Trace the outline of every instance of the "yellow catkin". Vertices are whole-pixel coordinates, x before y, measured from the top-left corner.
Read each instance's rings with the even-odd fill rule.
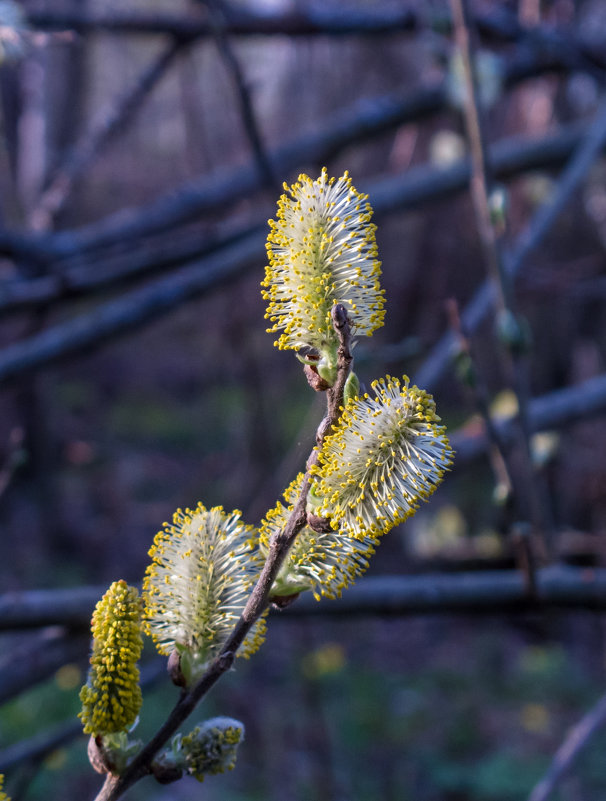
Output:
[[[152,636],[160,653],[169,655],[175,648],[188,651],[200,668],[218,653],[239,618],[261,569],[262,563],[256,550],[254,528],[241,522],[239,510],[227,514],[221,506],[209,509],[199,504],[195,509],[177,510],[171,524],[166,524],[156,536],[150,552],[152,560],[146,571],[143,588],[146,631]],[[262,619],[256,623],[239,650],[239,655],[248,656],[255,652],[264,638],[265,624]]]
[[[322,595],[329,598],[340,597],[342,591],[364,572],[379,540],[371,535],[364,538],[354,538],[345,530],[330,530],[326,532],[317,532],[307,525],[297,536],[277,577],[274,587],[274,594],[285,595],[311,590],[318,601]],[[259,531],[259,543],[262,554],[267,554],[272,536],[280,531],[286,523],[298,496],[304,477],[302,472],[289,486],[284,493],[285,506],[280,502],[266,514]]]
[[[437,487],[451,463],[452,451],[431,396],[415,386],[410,387],[406,375],[402,381],[388,376],[373,383],[374,396],[366,395],[348,400],[336,430],[326,437],[313,470],[322,502],[319,513],[331,518],[333,527],[346,530],[354,537],[380,536],[412,515]]]
[[[136,720],[142,701],[137,663],[143,646],[141,631],[142,606],[137,589],[129,586],[122,580],[113,583],[96,606],[92,620],[93,643],[87,684],[82,687],[80,694],[82,709],[79,716],[83,723],[85,734],[104,735],[127,730]]]
[[[331,310],[335,303],[343,303],[352,321],[354,336],[367,336],[383,324],[384,293],[380,285],[380,262],[377,257],[375,227],[371,222],[372,210],[367,197],[356,190],[347,172],[340,178],[330,178],[324,168],[316,181],[303,174],[293,186],[285,185],[285,194],[279,199],[276,220],[269,220],[270,232],[267,243],[268,260],[262,294],[268,304],[266,317],[272,324],[268,331],[280,334],[275,344],[281,349],[296,349],[311,348],[322,355],[337,346],[331,319]]]

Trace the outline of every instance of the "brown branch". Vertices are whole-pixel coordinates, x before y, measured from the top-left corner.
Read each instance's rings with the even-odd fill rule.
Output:
[[[529,795],[528,801],[547,801],[559,782],[570,770],[583,750],[588,746],[592,739],[606,723],[606,694],[598,702],[570,731],[562,744],[558,749],[548,770]]]
[[[149,773],[151,764],[157,753],[190,714],[199,702],[232,665],[238,649],[253,626],[267,608],[273,583],[297,535],[307,523],[307,498],[311,481],[311,467],[318,452],[314,449],[310,455],[298,498],[283,529],[275,534],[270,542],[269,553],[257,582],[234,629],[205,673],[192,688],[184,692],[164,723],[152,738],[143,748],[120,777],[109,775],[95,801],[114,801],[141,778]],[[343,390],[352,365],[350,325],[345,308],[337,303],[332,310],[333,325],[339,340],[336,382],[327,392],[327,414],[318,429],[316,441],[319,448],[324,437],[339,418],[343,399]]]
[[[490,207],[490,195],[494,187],[477,79],[473,61],[471,20],[467,0],[451,0],[455,38],[462,65],[462,79],[464,86],[463,110],[471,155],[471,171],[470,186],[477,229],[489,280],[492,284],[495,301],[497,322],[507,316],[521,332],[523,324],[516,311],[512,280],[506,269]],[[528,414],[529,399],[527,374],[528,366],[526,354],[521,352],[522,344],[518,342],[516,346],[506,345],[502,353],[507,373],[514,388],[518,406],[518,470],[514,470],[512,451],[502,451],[502,455],[508,465],[508,475],[513,483],[513,499],[522,522],[531,519],[535,537],[541,542],[544,552],[549,530],[549,513],[541,501],[542,497],[531,459]],[[531,590],[535,585],[532,554],[525,547],[523,562],[528,586]],[[525,538],[520,541],[530,547],[529,541]],[[488,431],[496,434],[490,425]]]

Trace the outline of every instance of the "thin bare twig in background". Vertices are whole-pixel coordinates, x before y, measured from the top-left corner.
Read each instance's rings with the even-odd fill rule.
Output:
[[[262,182],[269,187],[277,183],[268,154],[264,145],[249,87],[241,65],[230,43],[226,30],[230,8],[220,0],[203,0],[209,11],[213,36],[219,54],[232,80],[237,94],[242,122]]]
[[[575,192],[606,145],[606,95],[597,111],[593,122],[581,139],[560,176],[555,189],[546,202],[540,206],[527,227],[517,239],[513,248],[505,258],[508,272],[513,280],[525,265],[528,258],[542,243],[563,211],[571,201]],[[431,389],[435,387],[451,365],[454,339],[450,331],[440,339],[415,376],[415,381],[420,385]],[[492,285],[487,281],[476,293],[460,315],[466,332],[473,333],[485,319],[492,309],[494,297]]]
[[[606,374],[601,374],[576,385],[553,391],[542,396],[531,399],[529,406],[529,420],[532,432],[563,428],[592,416],[604,413],[606,409]],[[486,434],[467,434],[464,429],[453,433],[450,438],[457,455],[455,467],[469,462],[483,454],[486,448]],[[513,419],[494,421],[501,438],[511,441],[513,434]]]
[[[91,127],[74,146],[63,163],[59,165],[47,188],[43,192],[31,214],[32,226],[34,230],[45,230],[51,226],[54,219],[64,207],[76,181],[90,165],[99,153],[117,133],[127,125],[153,88],[163,76],[174,59],[182,49],[183,43],[176,39],[166,47],[141,74],[130,89],[115,101],[114,105],[102,115],[101,119]]]
[[[508,497],[513,488],[506,459],[507,451],[506,443],[494,423],[490,413],[488,389],[479,372],[472,353],[471,344],[462,329],[459,312],[458,305],[455,299],[450,299],[447,303],[447,312],[451,328],[456,338],[458,352],[457,357],[465,360],[463,367],[465,374],[459,377],[471,394],[474,404],[484,423],[486,434],[488,453],[491,466],[495,479],[496,489],[504,496],[503,501]]]
[[[507,322],[514,327],[518,340],[523,334],[523,323],[516,308],[512,279],[506,268],[495,223],[492,218],[490,196],[494,189],[476,72],[473,60],[471,23],[467,0],[451,0],[455,38],[462,65],[462,80],[465,88],[463,108],[471,155],[471,173],[470,186],[477,228],[489,278],[494,288],[497,325]],[[503,354],[509,378],[513,385],[518,405],[519,435],[518,440],[520,457],[517,471],[512,468],[512,451],[502,454],[508,464],[514,490],[514,499],[521,522],[530,519],[535,533],[545,548],[551,527],[548,507],[543,501],[541,490],[532,464],[528,415],[529,394],[528,359],[523,342],[504,343]],[[524,558],[523,562],[530,592],[534,588],[533,558]],[[523,537],[520,542],[528,543]]]
[[[598,702],[570,731],[562,744],[558,749],[546,773],[529,795],[528,801],[546,801],[554,791],[557,785],[572,767],[582,751],[588,746],[592,738],[606,723],[606,696],[603,696]]]

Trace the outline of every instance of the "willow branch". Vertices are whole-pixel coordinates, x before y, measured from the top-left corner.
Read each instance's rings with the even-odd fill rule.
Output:
[[[190,689],[184,692],[164,723],[152,738],[143,748],[120,777],[109,775],[95,801],[114,801],[141,778],[149,773],[151,764],[155,756],[213,686],[232,665],[238,649],[253,626],[267,608],[274,581],[297,535],[307,523],[307,498],[311,481],[311,465],[315,462],[316,452],[315,448],[310,455],[298,498],[284,527],[272,537],[267,558],[257,582],[234,629],[205,673]],[[350,325],[345,308],[337,303],[332,310],[333,325],[339,340],[337,364],[337,376],[334,386],[327,390],[327,413],[318,430],[316,441],[319,447],[325,435],[338,420],[343,400],[343,390],[352,365]]]

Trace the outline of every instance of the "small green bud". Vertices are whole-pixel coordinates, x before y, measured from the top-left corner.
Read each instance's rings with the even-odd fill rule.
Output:
[[[359,395],[360,389],[360,383],[356,374],[352,371],[347,378],[344,389],[344,395],[343,399],[344,405],[351,399],[355,398]]]
[[[523,317],[514,315],[509,309],[504,309],[498,313],[496,324],[496,329],[499,340],[505,345],[512,354],[517,355],[521,355],[527,352],[530,348],[532,340],[531,330],[527,322]]]
[[[494,187],[489,196],[488,200],[491,223],[498,234],[504,232],[506,225],[506,220],[508,208],[508,198],[507,191],[504,186],[499,185]]]
[[[455,372],[459,380],[465,385],[471,388],[475,388],[477,381],[477,376],[473,361],[468,351],[462,348],[457,348],[453,355]]]
[[[215,717],[197,726],[187,735],[178,734],[171,740],[171,745],[155,759],[151,770],[160,781],[171,781],[178,777],[180,771],[185,772],[202,782],[207,775],[214,775],[233,769],[236,759],[238,746],[244,735],[244,727],[242,723],[229,717]]]

